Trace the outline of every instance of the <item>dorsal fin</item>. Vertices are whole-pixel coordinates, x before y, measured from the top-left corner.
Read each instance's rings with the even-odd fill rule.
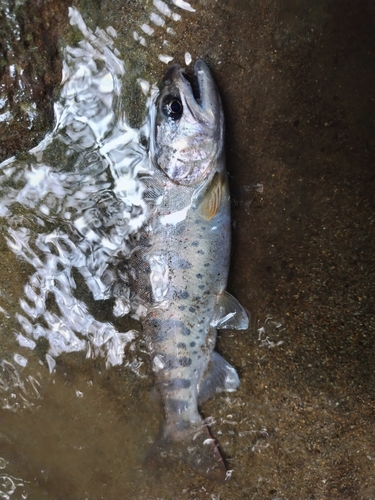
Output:
[[[246,330],[249,325],[249,314],[232,295],[225,291],[221,295],[215,309],[213,317],[211,321],[211,326],[220,329],[225,329]]]
[[[207,190],[203,198],[200,202],[197,208],[197,212],[201,215],[201,217],[208,221],[214,218],[218,212],[220,208],[222,197],[223,180],[222,176],[218,171],[214,175],[210,185]]]

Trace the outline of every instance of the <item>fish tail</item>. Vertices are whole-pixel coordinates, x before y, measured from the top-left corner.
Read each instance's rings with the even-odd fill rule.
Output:
[[[195,426],[184,432],[179,432],[177,436],[173,429],[167,426],[163,426],[159,433],[157,438],[149,450],[145,460],[145,466],[154,469],[171,465],[177,459],[181,460],[194,470],[198,474],[213,481],[222,482],[226,479],[227,469],[219,450],[206,425],[202,421],[201,425]]]

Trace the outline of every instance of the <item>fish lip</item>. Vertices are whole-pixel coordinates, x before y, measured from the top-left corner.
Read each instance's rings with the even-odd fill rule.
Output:
[[[191,86],[191,95],[194,99],[195,103],[195,111],[198,111],[197,118],[201,118],[207,125],[212,126],[217,118],[219,119],[217,125],[220,126],[220,122],[222,122],[221,111],[221,101],[214,80],[208,67],[204,61],[198,58],[194,66],[194,76],[196,85],[198,100],[195,99],[193,88]]]

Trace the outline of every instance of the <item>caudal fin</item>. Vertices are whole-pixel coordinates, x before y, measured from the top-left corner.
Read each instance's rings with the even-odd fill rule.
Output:
[[[156,469],[168,465],[178,459],[182,460],[197,473],[202,476],[213,481],[222,482],[226,479],[227,469],[214,439],[212,438],[206,425],[202,421],[202,425],[189,429],[189,432],[180,433],[179,437],[180,439],[172,438],[167,426],[162,429],[155,442],[150,449],[146,457],[145,466]]]

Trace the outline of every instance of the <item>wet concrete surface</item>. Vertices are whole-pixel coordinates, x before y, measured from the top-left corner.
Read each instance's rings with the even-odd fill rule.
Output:
[[[163,413],[156,403],[150,402],[151,374],[140,380],[123,368],[104,371],[98,363],[67,355],[59,359],[54,382],[46,382],[39,414],[20,412],[4,417],[1,432],[15,444],[4,446],[5,457],[13,463],[14,472],[41,490],[32,498],[68,499],[219,499],[375,499],[374,291],[374,167],[375,7],[370,1],[234,1],[226,3],[206,2],[200,15],[181,25],[175,47],[176,59],[182,62],[187,46],[193,57],[202,56],[210,65],[223,98],[227,127],[227,162],[233,198],[233,250],[229,289],[252,313],[251,328],[246,332],[224,332],[219,336],[218,349],[239,371],[242,386],[236,394],[216,398],[204,404],[202,414],[216,417],[212,430],[234,475],[223,485],[210,484],[180,464],[156,473],[142,470],[142,458],[157,431]],[[102,3],[103,23],[112,24],[120,33],[135,16],[137,23],[142,13],[136,1],[123,4]],[[164,67],[149,62],[148,72],[161,75]],[[72,398],[76,389],[85,393],[85,407],[81,398]]]

